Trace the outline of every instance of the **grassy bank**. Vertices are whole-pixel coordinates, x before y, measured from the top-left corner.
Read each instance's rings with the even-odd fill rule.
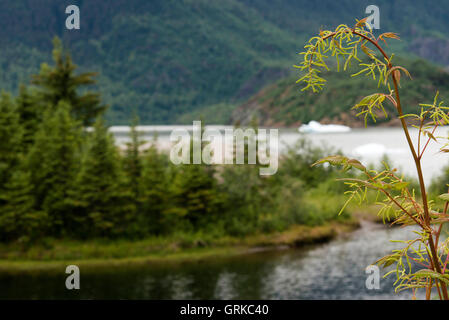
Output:
[[[240,238],[234,237],[223,237],[215,239],[209,236],[199,235],[179,235],[168,238],[149,238],[144,240],[134,241],[125,240],[107,241],[96,240],[87,242],[62,240],[48,240],[40,244],[27,249],[12,244],[0,246],[0,272],[12,273],[17,272],[49,271],[64,268],[69,264],[75,264],[83,268],[92,270],[108,268],[134,266],[151,263],[173,263],[199,260],[213,257],[245,254],[260,250],[265,250],[283,247],[296,247],[329,241],[339,234],[351,231],[358,227],[358,222],[352,218],[315,227],[296,225],[285,231],[268,234],[258,234]]]

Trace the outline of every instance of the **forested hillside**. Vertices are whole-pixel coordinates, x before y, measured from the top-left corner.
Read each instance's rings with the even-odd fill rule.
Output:
[[[364,117],[356,117],[358,112],[350,109],[364,97],[373,93],[378,92],[377,81],[373,81],[372,77],[363,76],[351,77],[359,68],[354,66],[350,70],[338,72],[334,70],[322,75],[327,81],[322,92],[317,93],[300,91],[302,87],[295,83],[299,76],[293,76],[280,80],[274,84],[263,89],[252,98],[234,110],[231,122],[237,122],[241,124],[248,124],[256,118],[261,126],[296,126],[302,123],[307,123],[312,120],[319,120],[323,123],[339,123],[354,127],[360,127],[365,125]],[[436,92],[440,92],[439,98],[446,102],[449,102],[449,72],[422,59],[413,60],[395,59],[395,61],[409,70],[413,80],[404,77],[401,81],[402,102],[406,113],[417,112],[420,103],[432,103]],[[369,117],[367,124],[372,125],[400,125],[399,120],[395,118],[396,111],[392,104],[386,102],[385,106],[389,117],[384,117],[381,111],[375,124]]]
[[[242,103],[263,87],[289,74],[305,39],[325,25],[331,27],[338,23],[352,23],[355,17],[363,17],[369,1],[342,0],[338,1],[326,0],[315,2],[303,0],[229,0],[225,1],[207,0],[140,0],[90,1],[22,0],[18,1],[1,1],[0,6],[1,25],[0,32],[0,87],[8,91],[19,89],[16,83],[28,81],[31,74],[37,73],[42,62],[50,61],[51,39],[56,35],[63,39],[81,70],[99,71],[98,86],[110,108],[107,114],[108,120],[115,124],[128,124],[132,113],[136,110],[144,124],[188,122],[202,113],[212,118],[218,114],[217,122],[230,121],[232,106]],[[406,40],[413,38],[412,42],[399,42],[395,47],[401,52],[415,54],[444,65],[449,65],[449,41],[445,31],[448,25],[447,18],[443,13],[449,11],[449,3],[443,0],[433,1],[431,7],[427,1],[400,0],[396,1],[380,0],[376,2],[381,11],[381,31],[396,31]],[[81,9],[81,30],[65,30],[65,6],[76,3]]]

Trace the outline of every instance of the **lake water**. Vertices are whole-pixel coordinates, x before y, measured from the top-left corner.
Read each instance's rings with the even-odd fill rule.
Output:
[[[380,290],[367,290],[365,283],[368,275],[364,272],[366,267],[382,256],[387,254],[398,245],[391,243],[388,239],[405,239],[410,236],[411,230],[400,228],[391,228],[371,223],[363,223],[361,229],[326,244],[296,249],[265,251],[225,258],[214,258],[195,262],[160,265],[150,264],[136,268],[128,268],[112,269],[106,272],[89,273],[81,271],[81,290],[65,290],[65,277],[64,270],[58,273],[14,276],[0,275],[0,299],[6,299],[142,299],[410,299],[410,293],[394,294],[393,285],[394,276],[380,280]]]
[[[289,147],[293,146],[300,137],[304,136],[317,145],[331,147],[337,150],[341,150],[345,155],[359,159],[366,165],[372,163],[376,165],[385,153],[392,161],[393,165],[409,176],[417,177],[416,170],[404,135],[401,128],[362,128],[360,129],[353,129],[349,132],[345,133],[315,133],[301,134],[295,129],[279,129],[279,141],[278,145],[271,145],[271,147],[277,147],[280,153],[284,151]],[[430,182],[432,178],[441,173],[443,167],[449,163],[449,155],[439,152],[441,145],[431,141],[422,160],[422,165],[424,176],[426,183]],[[170,133],[176,129],[182,129],[191,130],[193,126],[142,126],[138,129],[143,133],[142,138],[147,141],[152,141],[155,131],[158,137],[157,142],[160,148],[168,150],[172,144],[170,141]],[[117,144],[122,146],[129,141],[127,132],[130,128],[126,127],[117,126],[110,129],[115,136]],[[435,137],[448,137],[449,133],[449,127],[439,127],[435,133]],[[418,134],[418,130],[412,128],[410,132],[414,143],[416,144]],[[208,126],[205,128],[210,128],[222,130],[233,127],[221,126]]]

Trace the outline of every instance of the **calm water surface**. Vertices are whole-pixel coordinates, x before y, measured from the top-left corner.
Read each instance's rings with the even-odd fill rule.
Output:
[[[88,274],[81,271],[81,290],[71,291],[65,289],[65,275],[63,270],[58,274],[43,274],[12,276],[0,275],[0,298],[5,299],[17,298],[24,299],[34,298],[53,299],[279,299],[399,299],[410,298],[410,293],[395,294],[392,287],[393,278],[381,279],[380,290],[368,290],[365,286],[366,276],[365,267],[395,247],[388,239],[404,239],[411,234],[409,229],[391,228],[365,222],[360,230],[326,244],[305,248],[253,253],[225,259],[211,259],[195,262],[157,266],[149,264],[143,267],[116,269],[106,272]]]

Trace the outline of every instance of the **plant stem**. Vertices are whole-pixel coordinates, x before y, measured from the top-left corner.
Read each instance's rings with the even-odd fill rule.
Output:
[[[425,185],[421,165],[421,157],[417,155],[413,145],[407,125],[404,118],[399,94],[397,81],[394,73],[392,76],[395,89],[396,100],[397,104],[397,109],[404,132],[416,166],[419,181],[422,200],[423,204],[424,214],[424,220],[427,227],[431,228],[430,221],[430,217],[427,197]],[[428,243],[429,241],[430,253],[431,257],[436,272],[441,273],[441,268],[439,263],[432,233],[430,233]],[[442,281],[440,281],[441,286],[444,299],[449,300],[446,284]],[[391,69],[391,64],[389,64],[389,68]]]
[[[437,252],[433,236],[431,224],[431,220],[429,211],[428,202],[421,164],[421,158],[430,139],[429,140],[421,153],[417,154],[410,135],[407,124],[405,120],[400,99],[398,80],[395,72],[390,72],[393,68],[390,58],[378,43],[378,40],[369,37],[355,30],[355,28],[349,29],[347,30],[374,45],[383,56],[388,63],[387,67],[391,74],[393,82],[396,101],[396,107],[398,114],[408,145],[413,157],[418,176],[420,187],[420,191],[423,204],[424,217],[423,225],[418,223],[424,231],[429,234],[428,242],[430,251],[428,254],[433,269],[442,275],[441,267],[438,259]],[[442,281],[439,281],[441,285],[442,293],[445,300],[449,300],[446,284]],[[430,299],[430,293],[432,286],[432,279],[430,279],[429,284],[430,288],[427,288],[426,296]],[[337,32],[333,32],[321,38],[321,40],[334,37]],[[435,285],[438,289],[438,284],[436,279]],[[403,209],[404,213],[409,213],[404,210]],[[312,55],[310,59],[312,60]]]
[[[412,141],[410,135],[407,124],[403,116],[403,112],[399,94],[398,83],[395,75],[393,71],[392,76],[395,92],[397,106],[396,106],[403,130],[408,144],[414,160],[418,175],[422,200],[423,201],[424,219],[426,226],[430,228],[430,217],[427,196],[421,165],[421,156],[418,156],[416,152]],[[435,271],[441,274],[441,268],[439,263],[432,233],[429,234],[430,259],[432,259]],[[352,30],[353,33],[365,39],[371,43],[377,48],[387,61],[391,61],[389,57],[377,42],[364,35]],[[446,284],[442,281],[440,281],[443,295],[445,300],[449,300]],[[388,69],[391,70],[392,66],[391,62],[388,62]]]

